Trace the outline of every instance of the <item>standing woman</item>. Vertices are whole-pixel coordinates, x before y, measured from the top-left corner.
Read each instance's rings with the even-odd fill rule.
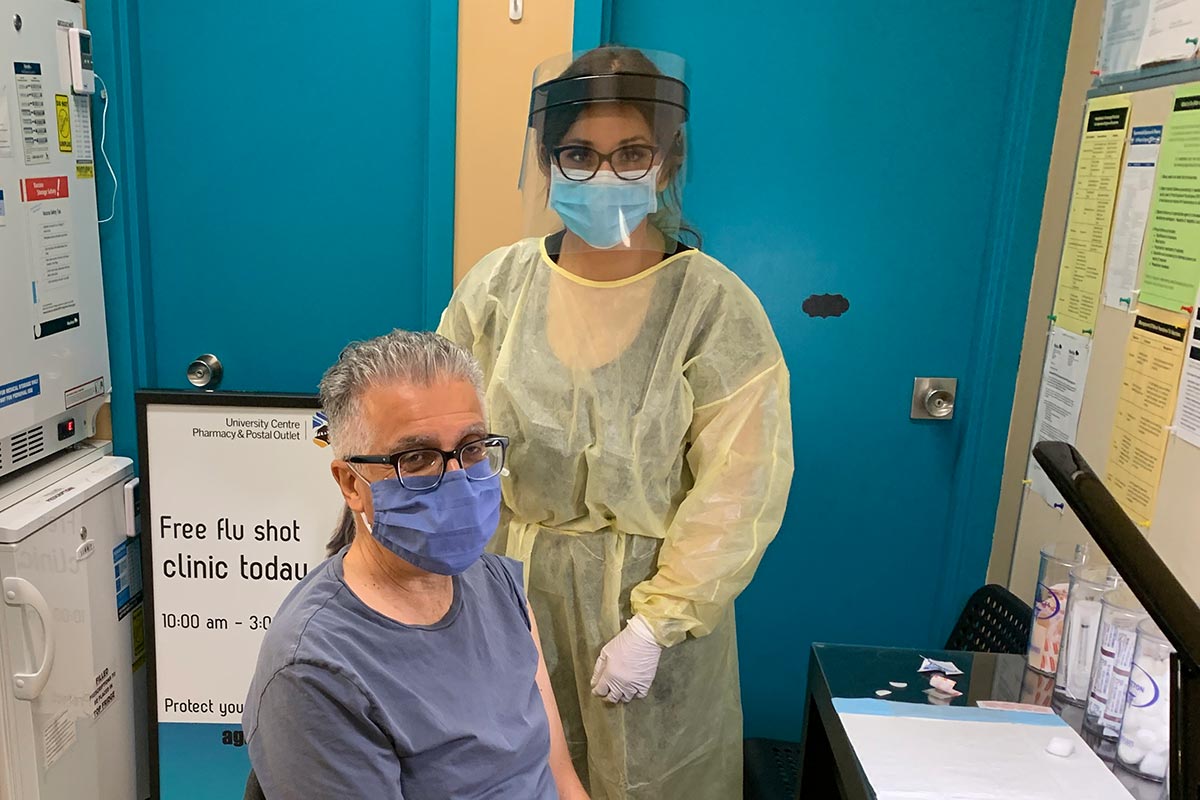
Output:
[[[530,232],[538,234],[487,255],[461,283],[443,317],[439,332],[471,350],[484,367],[491,426],[511,437],[511,473],[504,486],[504,520],[493,547],[526,563],[529,599],[541,626],[543,647],[576,768],[594,798],[725,800],[742,796],[742,731],[733,601],[747,585],[783,517],[792,470],[788,372],[767,317],[754,294],[727,268],[684,241],[693,235],[682,224],[681,207],[688,95],[679,58],[606,46],[540,67],[535,74],[521,184]]]

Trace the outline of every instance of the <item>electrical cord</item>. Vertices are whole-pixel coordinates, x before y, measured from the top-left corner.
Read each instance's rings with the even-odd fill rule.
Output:
[[[101,87],[100,97],[103,101],[101,138],[100,143],[100,150],[113,182],[113,187],[110,213],[108,217],[99,220],[100,225],[111,221],[115,218],[118,188],[118,179],[107,154],[105,148],[107,125],[107,114],[109,103],[107,87],[102,78],[96,73],[95,78]]]

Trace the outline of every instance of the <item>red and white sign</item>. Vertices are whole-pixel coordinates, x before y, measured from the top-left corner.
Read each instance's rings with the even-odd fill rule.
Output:
[[[68,198],[68,180],[66,176],[59,177],[37,178],[25,179],[21,181],[21,190],[22,200],[27,202]]]

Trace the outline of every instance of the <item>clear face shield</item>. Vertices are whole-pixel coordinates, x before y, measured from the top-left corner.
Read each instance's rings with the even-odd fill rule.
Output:
[[[547,250],[580,254],[629,250],[672,254],[680,244],[689,93],[684,80],[684,61],[676,55],[618,47],[605,47],[547,60],[535,70],[520,181],[525,236],[547,237]]]

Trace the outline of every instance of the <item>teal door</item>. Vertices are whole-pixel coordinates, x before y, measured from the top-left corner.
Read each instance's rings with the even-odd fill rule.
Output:
[[[1040,2],[802,3],[776,1],[736,4],[691,0],[579,0],[576,47],[607,41],[680,53],[688,62],[692,93],[691,158],[683,207],[704,236],[704,248],[737,272],[761,297],[782,343],[792,374],[796,471],[788,515],[756,578],[737,605],[747,735],[799,739],[809,644],[830,641],[930,647],[942,644],[967,596],[984,581],[1073,3]],[[910,421],[913,380],[921,376],[958,378],[957,406],[952,421]],[[849,304],[840,316],[821,316],[810,295],[840,294]]]
[[[131,0],[100,0],[89,5],[89,23],[95,33],[98,69],[111,91],[109,150],[121,180],[115,221],[101,227],[115,387],[114,422],[118,450],[134,455],[132,387],[187,388],[186,367],[198,354],[214,353],[225,367],[221,389],[310,392],[345,342],[402,327],[432,327],[451,292],[457,3],[368,1],[344,6],[305,0],[285,7],[223,0],[192,6]],[[110,207],[111,181],[102,173],[97,187],[102,216]]]
[[[114,432],[116,452],[135,457],[134,388],[187,388],[186,367],[198,354],[214,353],[225,366],[221,389],[309,393],[349,339],[375,336],[396,327],[432,328],[451,291],[451,276],[457,4],[450,1],[264,4],[223,0],[194,4],[129,0],[93,0],[88,8],[99,74],[109,87],[107,147],[120,180],[114,220],[101,228],[114,389]],[[159,700],[151,759],[162,800],[214,800],[242,796],[250,764],[240,726],[172,719],[157,725]],[[111,209],[112,182],[101,172],[97,188],[102,216]],[[222,669],[220,653],[205,668]],[[97,125],[103,104],[97,97]]]

